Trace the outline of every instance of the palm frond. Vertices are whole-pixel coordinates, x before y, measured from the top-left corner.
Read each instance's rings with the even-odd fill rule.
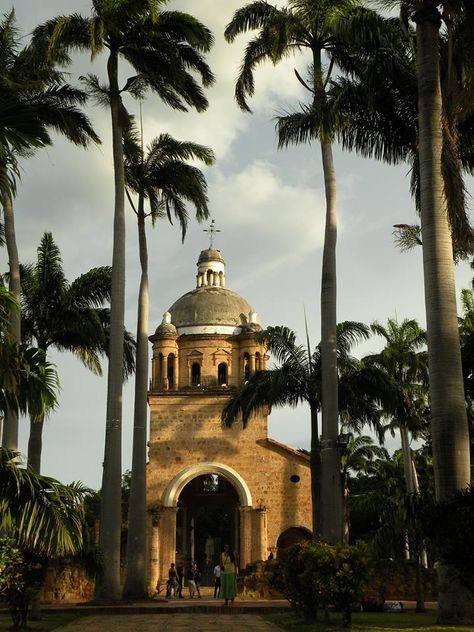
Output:
[[[18,467],[19,453],[0,447],[0,528],[12,532],[20,545],[25,548],[47,556],[63,556],[77,553],[82,545],[84,512],[83,505],[83,497],[86,490],[79,482],[66,486],[51,478],[42,476],[31,470]]]

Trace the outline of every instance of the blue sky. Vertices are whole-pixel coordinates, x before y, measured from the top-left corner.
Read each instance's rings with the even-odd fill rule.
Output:
[[[218,80],[208,94],[210,106],[206,114],[173,113],[150,94],[143,104],[145,136],[150,139],[163,131],[213,147],[218,163],[207,171],[211,213],[221,231],[214,245],[222,251],[227,263],[227,287],[242,294],[257,311],[263,324],[285,324],[295,329],[303,339],[305,310],[313,345],[319,340],[319,296],[324,217],[324,191],[318,144],[277,152],[273,117],[306,98],[292,71],[295,66],[304,75],[305,61],[296,57],[277,67],[266,66],[257,71],[253,115],[241,113],[233,100],[233,87],[245,41],[243,37],[231,45],[224,42],[222,32],[241,0],[181,0],[168,5],[191,12],[213,30],[217,42],[208,60]],[[402,254],[393,246],[392,225],[417,221],[409,192],[408,166],[390,167],[335,150],[339,221],[338,254],[338,320],[385,321],[390,317],[415,318],[425,325],[421,249]],[[15,205],[20,260],[31,263],[43,232],[51,231],[61,250],[67,277],[71,280],[92,267],[111,263],[113,196],[113,179],[108,112],[91,105],[88,110],[104,143],[86,152],[61,140],[22,164],[22,183]],[[48,419],[44,440],[43,472],[66,481],[79,480],[95,488],[100,487],[105,421],[106,378],[93,376],[73,358],[54,354],[62,385],[59,408]],[[184,246],[178,229],[163,222],[148,230],[150,257],[150,333],[160,323],[163,312],[180,296],[195,286],[195,265],[200,251],[209,245],[202,226],[191,223]],[[23,0],[14,3],[20,30],[25,34],[39,23],[60,13],[88,12],[89,3],[82,0]],[[305,409],[274,411],[270,418],[270,436],[295,447],[309,447],[309,420]],[[139,271],[136,228],[130,212],[127,225],[126,325],[134,332]],[[124,389],[123,469],[130,467],[133,402],[133,380]],[[92,66],[87,56],[75,56],[70,79],[75,84],[79,75],[88,72],[103,74],[104,57],[99,57]],[[472,272],[466,262],[457,268],[458,289],[470,287]],[[372,339],[357,351],[361,355],[380,349],[380,340]],[[20,448],[26,452],[28,423],[23,419]],[[6,250],[0,251],[0,270],[7,269]],[[137,104],[129,103],[130,111],[138,113]],[[472,178],[467,179],[468,190],[474,191]]]

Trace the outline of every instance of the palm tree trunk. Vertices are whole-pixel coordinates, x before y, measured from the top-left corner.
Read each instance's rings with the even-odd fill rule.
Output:
[[[30,416],[30,430],[28,443],[27,466],[39,474],[41,469],[42,441],[42,434],[44,425],[44,421],[33,421]],[[30,619],[34,621],[38,621],[42,619],[40,594],[42,589],[41,585],[41,589],[33,595],[32,595],[30,604]]]
[[[21,292],[19,259],[16,238],[12,197],[10,191],[6,190],[1,192],[1,202],[3,207],[4,217],[5,239],[9,265],[9,290],[14,296],[18,302],[20,302]],[[2,446],[10,449],[17,450],[18,446],[19,420],[18,413],[8,408],[5,415],[2,436]],[[13,310],[10,315],[10,331],[14,338],[19,342],[21,341],[21,311]],[[3,161],[0,165],[1,174],[4,181],[7,177],[7,166]]]
[[[466,487],[470,480],[469,442],[460,353],[451,237],[448,224],[441,167],[442,137],[442,103],[440,83],[438,40],[439,16],[434,4],[420,0],[417,4],[417,63],[418,85],[419,149],[422,235],[424,275],[432,420],[432,438],[436,496],[439,501],[447,500],[456,490]],[[465,590],[452,590],[452,583],[455,579],[453,570],[445,566],[440,571],[439,622],[454,622],[462,619],[473,603],[472,595],[467,595]]]
[[[321,515],[320,511],[321,507],[321,454],[319,437],[318,416],[318,411],[316,407],[310,405],[311,423],[311,442],[310,463],[311,485],[312,521],[313,539],[321,539],[321,527],[320,525]]]
[[[326,218],[321,287],[321,336],[322,416],[321,467],[322,482],[321,499],[321,538],[329,542],[343,542],[343,519],[342,512],[343,504],[341,475],[337,439],[339,433],[338,416],[338,387],[336,341],[337,318],[336,313],[337,301],[336,254],[337,228],[336,201],[336,182],[331,143],[322,141],[321,146],[326,198]]]
[[[28,444],[27,465],[39,474],[41,470],[42,442],[42,434],[44,425],[44,421],[33,421],[30,417],[30,430]]]
[[[410,447],[408,430],[405,424],[399,421],[399,426],[403,458],[404,474],[405,478],[406,490],[408,494],[412,494],[415,492],[415,488],[413,476],[413,471],[412,456]]]
[[[122,423],[123,355],[125,280],[125,225],[124,202],[124,170],[122,136],[122,116],[120,95],[118,85],[118,52],[111,49],[107,65],[110,91],[115,192],[111,295],[110,324],[110,339],[108,373],[106,422],[102,491],[100,534],[100,547],[103,558],[103,574],[96,590],[96,597],[105,600],[116,600],[120,599],[121,497],[121,445]]]
[[[146,574],[146,461],[147,415],[148,361],[148,323],[149,301],[148,274],[148,260],[145,225],[145,218],[143,210],[143,196],[140,196],[138,214],[138,229],[141,275],[138,305],[134,416],[133,449],[130,499],[128,520],[127,557],[126,575],[123,596],[127,598],[143,598],[147,597]]]

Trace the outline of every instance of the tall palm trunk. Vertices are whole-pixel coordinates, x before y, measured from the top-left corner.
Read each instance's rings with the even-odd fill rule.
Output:
[[[28,444],[27,462],[28,466],[38,473],[40,473],[41,469],[42,443],[42,436],[44,425],[44,421],[33,421],[30,417],[30,430]]]
[[[122,416],[123,360],[125,277],[125,228],[124,195],[125,183],[122,138],[123,115],[118,84],[118,52],[111,49],[107,65],[110,91],[115,192],[110,321],[110,338],[108,372],[106,421],[100,528],[100,547],[103,558],[103,573],[95,594],[99,599],[116,600],[120,599],[120,570],[121,522],[121,450]]]
[[[321,519],[321,456],[318,421],[318,412],[316,406],[310,406],[311,422],[311,442],[310,463],[311,485],[312,519],[313,538],[321,538],[321,527],[320,523]]]
[[[399,426],[400,435],[403,457],[404,474],[407,494],[411,494],[415,493],[415,486],[413,472],[414,465],[412,461],[412,456],[410,447],[408,427],[404,423],[400,421]]]
[[[340,462],[337,444],[337,438],[339,433],[338,414],[338,386],[336,341],[337,321],[337,287],[336,264],[337,222],[336,197],[336,178],[331,143],[324,138],[324,129],[320,143],[325,186],[326,211],[321,284],[321,402],[322,418],[321,461],[321,482],[320,537],[327,542],[342,542],[344,529],[342,484]],[[326,106],[326,96],[323,77],[323,70],[320,50],[313,50],[314,79],[313,83],[314,97],[314,104],[318,110]]]
[[[321,503],[321,538],[329,542],[341,542],[343,537],[343,507],[342,486],[337,439],[339,433],[338,416],[338,386],[336,344],[337,308],[336,251],[337,229],[336,200],[336,180],[331,143],[322,141],[321,146],[326,198],[326,218],[321,287],[321,364],[322,386],[321,392],[322,404],[321,474],[322,478]]]
[[[138,303],[135,389],[132,467],[127,546],[127,563],[125,583],[123,593],[126,598],[143,598],[147,597],[146,574],[146,459],[147,415],[148,361],[148,323],[149,301],[148,274],[148,260],[145,225],[145,217],[143,207],[143,195],[140,195],[138,211],[138,224],[139,252],[141,267],[141,276]]]
[[[27,465],[39,474],[41,470],[42,444],[42,437],[44,426],[44,419],[35,421],[30,417],[30,428],[27,455]],[[42,339],[37,339],[38,348],[46,353],[48,346],[46,340]]]
[[[416,6],[421,9],[417,15],[417,63],[418,85],[419,148],[422,237],[431,403],[433,456],[436,496],[439,501],[447,500],[455,491],[468,485],[470,476],[469,441],[463,385],[457,317],[452,246],[445,204],[441,166],[442,136],[442,102],[440,84],[438,40],[439,18],[434,4],[420,1]],[[443,565],[440,572],[439,620],[443,622],[462,620],[473,603],[472,597],[462,588],[453,568]]]
[[[1,202],[3,207],[4,217],[5,240],[7,248],[9,267],[9,290],[19,303],[21,294],[19,257],[16,239],[13,206],[13,200],[10,192],[6,190],[1,193]],[[5,415],[2,437],[2,446],[10,449],[17,450],[18,446],[19,422],[19,417],[17,412],[8,408]],[[19,342],[21,341],[21,312],[13,309],[10,315],[10,331],[13,337]],[[3,180],[7,180],[7,166],[3,161],[0,165],[1,175]]]

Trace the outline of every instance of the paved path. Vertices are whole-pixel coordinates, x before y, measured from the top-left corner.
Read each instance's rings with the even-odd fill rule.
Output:
[[[120,615],[98,615],[82,617],[57,630],[56,632],[221,632],[224,627],[229,632],[281,632],[280,628],[256,615],[250,614],[198,614],[194,613],[184,614],[155,614]]]

